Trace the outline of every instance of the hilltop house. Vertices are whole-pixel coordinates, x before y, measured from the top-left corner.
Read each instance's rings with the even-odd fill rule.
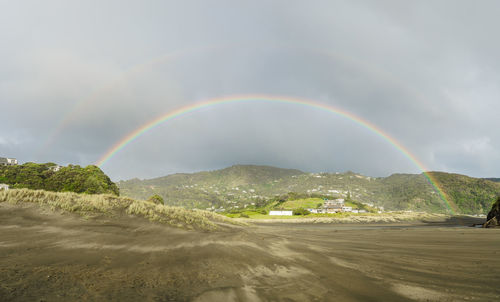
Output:
[[[17,165],[18,163],[17,159],[13,158],[6,158],[0,157],[0,166],[6,166]]]
[[[55,164],[57,165],[50,166],[49,169],[50,170],[54,172],[58,172],[62,167],[62,166]]]
[[[9,185],[5,184],[0,184],[0,191],[3,190],[9,190]]]

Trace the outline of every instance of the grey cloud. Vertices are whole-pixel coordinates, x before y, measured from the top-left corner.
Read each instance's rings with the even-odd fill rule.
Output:
[[[499,71],[500,42],[495,37],[500,24],[496,15],[500,7],[497,1],[423,1],[403,3],[399,1],[118,1],[16,1],[3,2],[0,14],[0,67],[0,155],[14,156],[23,161],[48,161],[86,165],[93,163],[125,135],[158,116],[197,101],[229,95],[260,93],[310,99],[346,110],[374,124],[397,140],[431,170],[445,170],[476,176],[492,176],[500,170],[499,145],[496,116],[500,108]],[[236,163],[266,164],[315,171],[336,171],[353,170],[374,176],[400,172],[418,172],[418,168],[386,141],[353,122],[338,116],[299,105],[255,104],[231,104],[204,109],[166,123],[148,132],[119,152],[103,168],[115,179],[158,176],[168,173],[221,168]],[[54,131],[65,117],[65,124],[59,133]]]

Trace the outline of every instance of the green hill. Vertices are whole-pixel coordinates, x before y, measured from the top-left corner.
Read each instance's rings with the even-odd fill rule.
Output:
[[[146,199],[151,196],[157,194],[163,197],[167,204],[183,206],[190,208],[194,208],[223,207],[227,204],[243,204],[244,201],[258,201],[266,199],[271,193],[264,187],[272,187],[275,182],[283,179],[287,179],[296,175],[305,173],[298,170],[277,168],[265,166],[243,165],[238,165],[220,170],[187,174],[186,173],[169,175],[168,176],[145,180],[134,179],[126,181],[120,181],[118,184],[123,195]],[[259,188],[259,191],[265,192],[265,195],[259,195],[254,188]]]
[[[482,213],[486,214],[491,208],[492,204],[500,193],[500,183],[480,178],[474,178],[463,175],[439,172],[431,172],[432,175],[440,185],[441,189],[446,193],[451,201],[464,213]]]
[[[382,207],[386,210],[408,210],[438,212],[447,212],[447,206],[440,197],[436,189],[431,185],[423,174],[396,174],[383,178],[368,177],[353,172],[337,173],[307,173],[297,170],[276,168],[267,166],[237,165],[225,169],[191,174],[176,174],[148,180],[134,179],[117,183],[122,194],[135,198],[145,199],[156,194],[162,196],[167,204],[194,208],[227,210],[245,207],[264,206],[274,198],[292,192],[302,193],[303,198],[314,197],[350,197],[354,201],[370,206]],[[459,212],[471,214],[486,213],[490,208],[495,196],[500,193],[500,183],[461,175],[438,172],[432,172]]]
[[[70,192],[94,194],[110,194],[119,195],[119,189],[110,179],[106,174],[96,166],[90,165],[84,168],[77,165],[70,165],[66,167],[60,167],[53,163],[38,164],[36,163],[26,163],[22,165],[6,166],[0,166],[0,183],[4,183],[9,185],[13,188],[24,188],[36,190],[43,190],[61,192]]]

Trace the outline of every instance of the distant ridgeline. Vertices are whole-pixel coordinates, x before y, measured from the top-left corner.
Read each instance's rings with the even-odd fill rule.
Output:
[[[145,199],[156,194],[162,196],[167,204],[195,208],[219,210],[230,210],[235,208],[264,206],[277,196],[293,192],[315,196],[324,196],[334,198],[346,198],[349,194],[353,201],[375,206],[382,207],[386,210],[407,210],[437,212],[447,212],[447,207],[436,191],[423,174],[394,174],[388,177],[368,177],[353,172],[337,173],[306,173],[298,170],[249,165],[237,165],[225,169],[191,174],[175,174],[153,179],[145,180],[134,179],[117,183],[123,196]],[[462,175],[439,172],[430,172],[447,194],[450,202],[456,205],[459,212],[469,214],[487,213],[500,191],[500,183]]]
[[[49,191],[69,191],[79,193],[98,194],[105,193],[119,195],[119,190],[114,182],[96,166],[90,165],[84,168],[77,165],[70,165],[66,167],[62,167],[52,163],[39,164],[35,163],[26,163],[22,165],[6,166],[0,166],[0,183],[8,184],[12,188],[42,189]]]
[[[483,179],[495,182],[500,182],[500,178],[483,178]]]

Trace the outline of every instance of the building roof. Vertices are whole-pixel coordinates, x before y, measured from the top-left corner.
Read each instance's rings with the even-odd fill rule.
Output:
[[[0,161],[1,160],[5,161],[14,160],[15,162],[16,158],[10,158],[4,157],[0,157]]]

